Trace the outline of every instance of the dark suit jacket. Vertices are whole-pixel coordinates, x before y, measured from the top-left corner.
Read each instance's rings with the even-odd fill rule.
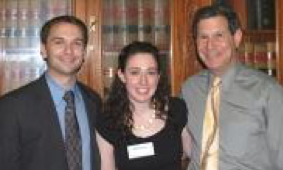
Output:
[[[67,170],[67,165],[64,148],[64,143],[56,111],[47,82],[44,75],[37,80],[0,98],[0,170]],[[91,150],[92,170],[100,170],[100,156],[97,145],[95,135],[95,114],[100,111],[100,104],[101,102],[99,96],[89,88],[79,83],[80,88],[83,96],[89,121],[91,142],[92,143]]]

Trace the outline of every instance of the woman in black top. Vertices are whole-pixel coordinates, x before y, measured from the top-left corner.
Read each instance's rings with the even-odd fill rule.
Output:
[[[191,145],[190,136],[185,126],[187,122],[187,111],[186,106],[182,100],[170,97],[170,92],[166,75],[162,68],[159,53],[156,47],[149,43],[141,42],[134,42],[123,48],[119,56],[118,67],[118,71],[114,81],[109,95],[104,104],[104,112],[98,115],[97,122],[97,137],[102,160],[102,170],[181,170],[181,159],[184,152],[189,153]]]

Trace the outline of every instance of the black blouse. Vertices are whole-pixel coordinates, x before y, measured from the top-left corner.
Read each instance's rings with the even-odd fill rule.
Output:
[[[169,111],[172,115],[172,121],[167,120],[165,125],[160,131],[153,135],[148,137],[139,137],[132,134],[128,136],[126,142],[121,144],[120,140],[123,136],[120,131],[114,131],[108,128],[110,123],[103,114],[98,115],[97,120],[97,129],[100,135],[106,140],[113,145],[114,149],[115,161],[118,170],[181,170],[182,145],[182,141],[181,134],[183,129],[187,122],[187,111],[185,103],[181,99],[175,98],[171,98],[169,106]],[[129,158],[128,151],[128,146],[137,146],[137,144],[148,144],[153,145],[154,154],[148,156],[144,156],[136,158]]]

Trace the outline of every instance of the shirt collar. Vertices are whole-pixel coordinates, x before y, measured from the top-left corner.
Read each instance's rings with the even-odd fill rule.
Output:
[[[234,64],[233,64],[221,78],[222,80],[222,85],[223,91],[229,91],[229,89],[231,89],[234,82],[235,77],[236,78],[235,74],[236,75],[241,66],[241,64],[237,62]]]
[[[231,66],[220,78],[221,78],[222,87],[223,91],[229,91],[229,90],[233,84],[235,77],[235,76],[242,65],[238,62],[237,62],[232,65]],[[213,78],[213,75],[211,71],[207,70],[206,70],[202,72],[201,73],[200,75],[204,77],[207,77],[207,83],[206,81],[207,87],[207,88],[211,87]]]
[[[60,103],[63,99],[63,97],[66,91],[70,90],[74,92],[75,97],[76,97],[78,93],[78,88],[76,83],[72,88],[68,89],[65,89],[61,86],[47,73],[45,73],[45,77],[51,93],[51,95],[56,106],[60,104]]]

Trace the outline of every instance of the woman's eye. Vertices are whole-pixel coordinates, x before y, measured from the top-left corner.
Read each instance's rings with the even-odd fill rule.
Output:
[[[157,75],[157,71],[153,70],[155,71],[149,71],[148,74],[151,75]]]
[[[131,72],[130,70],[130,74],[133,75],[138,75],[139,73],[139,71],[132,70]]]

